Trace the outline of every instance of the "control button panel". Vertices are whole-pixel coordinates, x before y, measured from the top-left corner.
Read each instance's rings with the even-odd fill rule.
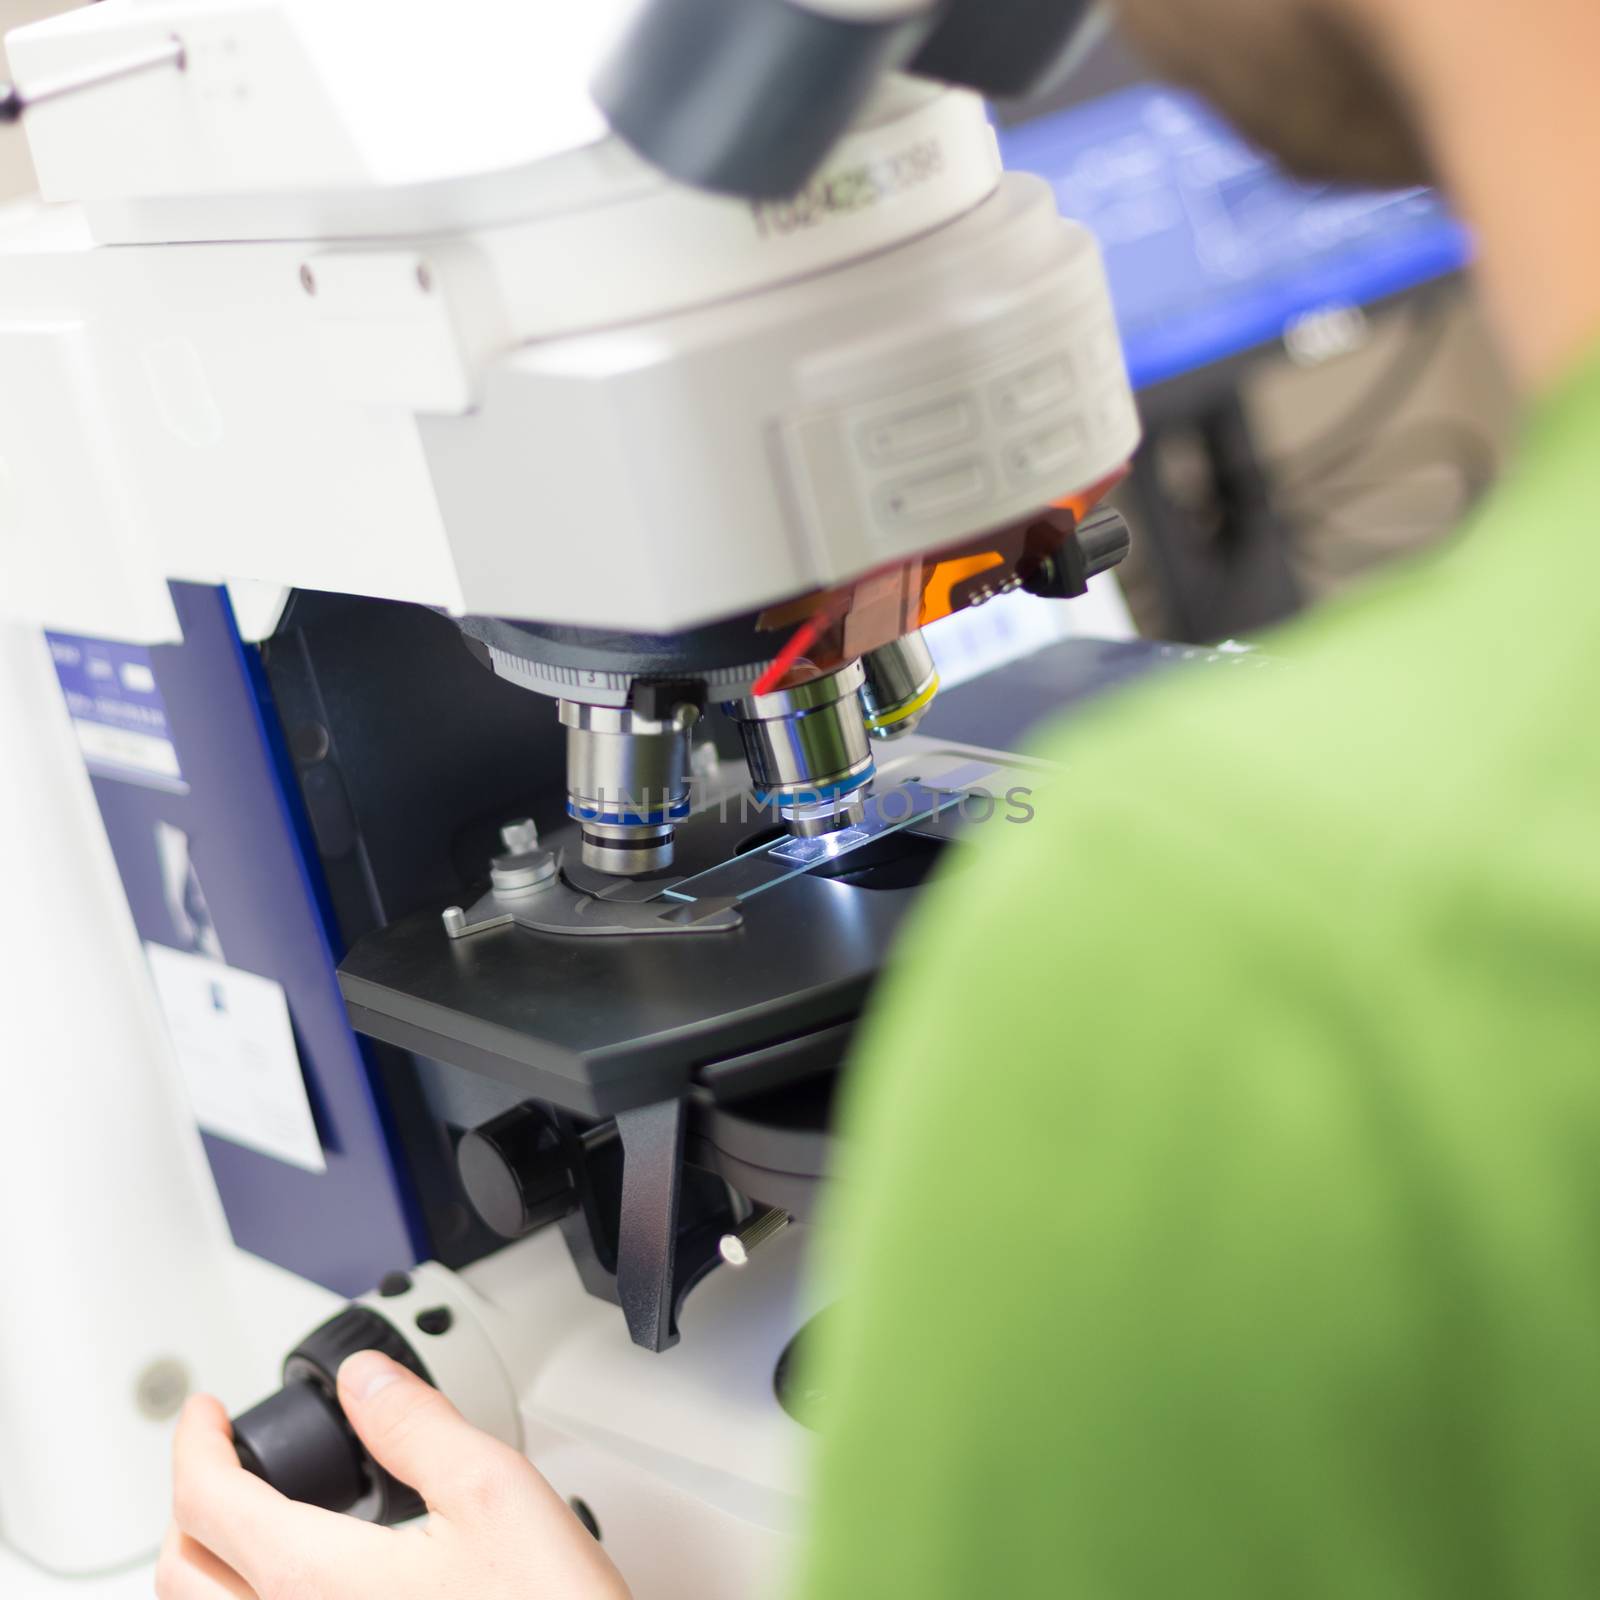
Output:
[[[909,461],[959,445],[972,439],[978,431],[977,407],[968,398],[956,397],[870,420],[859,428],[859,439],[862,456],[869,465],[888,465]]]
[[[940,518],[983,505],[991,496],[990,474],[982,461],[971,460],[930,473],[891,484],[880,492],[876,509],[879,520],[887,524],[908,524]]]
[[[1020,439],[1007,447],[1006,460],[1008,472],[1013,480],[1021,481],[1057,476],[1075,460],[1081,458],[1088,441],[1089,431],[1082,417],[1074,415],[1040,432]]]
[[[1008,375],[991,388],[991,404],[997,420],[1003,426],[1026,420],[1070,400],[1075,390],[1073,364],[1069,356],[1062,354],[1036,361]]]
[[[1090,381],[1103,380],[1110,374],[1122,375],[1124,368],[1123,352],[1119,336],[1113,327],[1103,326],[1088,333],[1084,340],[1079,356],[1084,376]]]
[[[1020,328],[984,361],[971,359],[934,377],[953,358],[950,346],[930,346],[862,368],[862,398],[799,418],[785,428],[799,510],[813,538],[839,562],[858,559],[863,546],[886,558],[933,549],[1034,514],[1043,506],[1101,482],[1128,462],[1139,442],[1138,416],[1124,370],[1111,306],[1102,293],[1062,305],[1057,316]]]

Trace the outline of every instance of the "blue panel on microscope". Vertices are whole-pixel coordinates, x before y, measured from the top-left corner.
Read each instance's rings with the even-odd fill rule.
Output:
[[[373,1078],[368,1048],[350,1027],[336,978],[337,936],[292,770],[255,650],[240,641],[225,590],[175,583],[172,590],[184,643],[147,649],[56,635],[50,641],[138,933],[143,941],[217,960],[282,986],[325,1169],[318,1173],[207,1132],[203,1139],[233,1237],[240,1246],[342,1294],[363,1293],[387,1271],[412,1265],[425,1253],[421,1223]]]

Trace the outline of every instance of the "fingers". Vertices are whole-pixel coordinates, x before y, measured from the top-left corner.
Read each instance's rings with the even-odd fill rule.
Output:
[[[308,1547],[325,1529],[325,1524],[340,1525],[330,1514],[292,1502],[240,1466],[233,1444],[231,1426],[219,1401],[204,1395],[191,1398],[180,1417],[174,1444],[174,1517],[180,1532],[219,1559],[218,1565],[242,1576],[246,1585],[236,1592],[248,1596],[262,1574],[274,1570],[283,1550]]]
[[[378,1352],[366,1351],[347,1358],[338,1374],[339,1399],[348,1419],[377,1462],[420,1494],[431,1509],[466,1521],[516,1506],[520,1516],[536,1516],[545,1505],[565,1513],[564,1504],[520,1454],[469,1424],[441,1392]]]
[[[154,1584],[157,1600],[257,1600],[254,1591],[233,1571],[174,1524],[168,1528],[157,1565]]]

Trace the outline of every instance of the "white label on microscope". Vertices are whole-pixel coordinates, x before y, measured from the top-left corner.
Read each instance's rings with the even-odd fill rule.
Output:
[[[321,1174],[326,1168],[293,1034],[286,995],[280,984],[208,958],[147,941],[146,954],[195,1119],[203,1131],[306,1170]]]

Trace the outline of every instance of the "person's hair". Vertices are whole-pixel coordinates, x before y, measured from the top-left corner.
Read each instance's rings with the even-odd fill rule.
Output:
[[[1402,186],[1430,181],[1430,164],[1416,118],[1404,92],[1391,78],[1383,53],[1352,14],[1325,0],[1114,0],[1132,39],[1159,73],[1210,98],[1245,134],[1300,176],[1379,186]]]

